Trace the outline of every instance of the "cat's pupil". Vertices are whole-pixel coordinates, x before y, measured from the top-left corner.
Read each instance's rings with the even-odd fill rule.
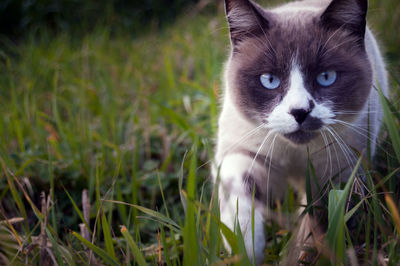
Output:
[[[329,75],[326,73],[323,74],[325,80],[328,80]]]
[[[275,79],[271,76],[269,79],[269,81],[271,84],[274,80]]]

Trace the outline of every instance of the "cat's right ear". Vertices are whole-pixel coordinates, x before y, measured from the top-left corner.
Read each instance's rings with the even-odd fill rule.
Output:
[[[332,0],[332,1],[324,12],[321,16],[321,22],[326,28],[335,30],[338,29],[345,29],[355,36],[359,38],[360,43],[363,45],[364,41],[364,37],[366,28],[366,18],[368,7],[368,0]]]
[[[225,0],[225,8],[226,16],[228,21],[230,32],[231,42],[234,47],[239,43],[247,38],[261,34],[265,33],[269,27],[269,22],[266,17],[266,12],[259,6],[255,3],[250,0]]]

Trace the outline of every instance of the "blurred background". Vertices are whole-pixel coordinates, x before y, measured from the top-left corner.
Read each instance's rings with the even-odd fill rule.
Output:
[[[0,34],[12,40],[18,40],[22,37],[43,31],[50,31],[53,35],[67,32],[76,36],[81,36],[90,32],[99,27],[107,27],[112,32],[120,32],[129,33],[132,37],[147,32],[156,32],[171,24],[180,16],[192,16],[200,12],[212,16],[217,14],[221,16],[223,12],[223,1],[201,0],[169,0],[165,1],[159,0],[105,0],[101,1],[89,0],[82,1],[78,0],[3,0],[0,4]],[[383,1],[369,0],[369,25],[377,31],[383,42],[390,61],[398,59],[398,43],[400,38],[396,27],[399,23],[399,6],[398,1],[394,0]],[[289,0],[262,0],[257,2],[265,6],[273,6]]]
[[[15,36],[27,33],[44,27],[50,29],[55,33],[65,31],[71,31],[82,33],[90,31],[100,24],[109,26],[116,30],[124,30],[132,33],[144,32],[151,29],[158,29],[174,21],[179,14],[190,9],[196,4],[203,6],[210,5],[213,1],[203,1],[200,3],[195,0],[169,0],[165,1],[155,0],[115,0],[103,1],[87,0],[83,1],[77,0],[3,0],[0,6],[0,17],[1,33],[7,35]]]
[[[157,242],[160,225],[139,215],[137,209],[100,200],[105,198],[140,205],[167,215],[179,225],[184,225],[181,185],[186,186],[185,175],[196,176],[197,198],[207,204],[210,199],[209,171],[218,114],[222,67],[229,51],[229,36],[224,14],[223,1],[199,0],[0,0],[0,220],[22,216],[23,221],[15,225],[26,245],[34,243],[30,236],[39,235],[39,220],[34,206],[40,206],[41,191],[50,196],[52,209],[48,211],[51,234],[63,250],[69,251],[74,260],[85,261],[80,244],[70,235],[70,230],[78,231],[82,218],[79,212],[82,208],[82,192],[87,189],[89,200],[93,205],[89,215],[92,223],[97,222],[98,229],[94,244],[105,248],[111,257],[123,257],[119,251],[115,254],[107,239],[107,229],[101,234],[101,228],[111,228],[115,249],[121,248],[119,226],[125,225],[138,242],[152,252],[151,245]],[[388,64],[389,74],[395,85],[400,76],[400,0],[370,0],[368,21],[380,42]],[[23,261],[25,255],[14,257],[19,246],[13,234],[0,230],[0,257],[7,262]],[[37,263],[39,250],[33,248],[28,255],[30,262]],[[267,0],[258,2],[266,6],[272,6],[286,1]],[[399,91],[393,90],[394,107],[399,107]],[[384,172],[394,169],[390,160],[384,159]],[[7,247],[1,240],[2,234],[10,238]],[[203,216],[198,216],[197,225],[206,224]],[[105,218],[97,220],[100,208]],[[279,257],[279,248],[274,248],[275,256]]]

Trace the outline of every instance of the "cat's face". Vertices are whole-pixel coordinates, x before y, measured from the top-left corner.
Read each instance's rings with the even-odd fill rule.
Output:
[[[355,113],[362,109],[368,97],[372,84],[371,69],[364,45],[366,0],[334,0],[328,7],[321,10],[303,10],[298,13],[291,11],[265,11],[253,3],[246,0],[225,1],[231,33],[232,55],[227,67],[228,85],[235,105],[247,118],[258,125],[263,124],[268,128],[280,134],[295,144],[304,144],[313,139],[324,126],[334,124],[336,119],[351,120]],[[348,12],[343,16],[343,9]]]

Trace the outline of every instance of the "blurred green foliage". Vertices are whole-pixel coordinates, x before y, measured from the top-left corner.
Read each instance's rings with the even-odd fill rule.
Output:
[[[196,0],[129,0],[106,0],[102,1],[90,0],[2,0],[0,3],[0,33],[7,35],[18,36],[32,30],[40,30],[43,26],[50,28],[56,32],[62,32],[68,30],[72,30],[80,32],[85,32],[92,29],[99,24],[104,24],[114,29],[128,29],[133,32],[139,32],[149,27],[149,26],[158,28],[174,20],[188,5],[193,4]]]

